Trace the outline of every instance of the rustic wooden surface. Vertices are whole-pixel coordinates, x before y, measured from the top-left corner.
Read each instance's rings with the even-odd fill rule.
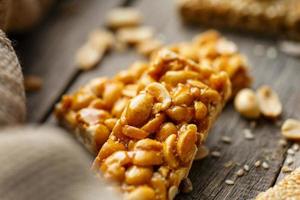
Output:
[[[103,17],[111,7],[122,5],[131,5],[141,10],[144,16],[144,24],[152,26],[156,29],[157,35],[167,43],[189,40],[196,34],[205,30],[205,27],[189,27],[182,25],[176,11],[174,0],[154,1],[147,0],[125,1],[118,0],[102,1],[97,0],[79,1],[70,1],[72,6],[58,6],[46,22],[37,30],[32,33],[22,37],[16,44],[26,74],[35,74],[41,76],[45,82],[42,91],[28,95],[28,121],[52,123],[54,122],[51,112],[53,106],[62,94],[74,90],[91,78],[99,76],[111,76],[118,71],[125,68],[134,61],[143,58],[132,51],[121,52],[113,52],[107,55],[101,63],[92,71],[81,73],[74,66],[74,54],[77,49],[85,40],[88,32],[97,27],[103,26]],[[221,200],[244,199],[253,199],[257,194],[273,185],[284,176],[280,171],[285,161],[287,148],[282,148],[278,143],[280,136],[280,129],[278,125],[263,119],[259,120],[255,128],[250,127],[250,122],[240,117],[233,109],[230,103],[219,118],[210,134],[207,145],[211,150],[217,150],[221,152],[221,157],[215,158],[210,156],[200,161],[195,161],[190,173],[190,177],[193,183],[194,189],[190,194],[180,194],[176,199],[217,199]],[[224,35],[238,44],[240,51],[247,56],[252,67],[251,73],[255,78],[254,89],[263,84],[271,85],[278,93],[283,103],[284,111],[282,120],[291,117],[300,119],[300,72],[299,59],[288,56],[278,51],[275,40],[264,38],[259,38],[249,35],[221,31]],[[250,171],[244,176],[235,180],[235,185],[231,186],[225,184],[225,179],[235,179],[235,172],[245,164],[250,165]],[[251,128],[255,136],[254,140],[245,140],[243,133],[244,128]],[[258,160],[265,161],[271,166],[268,170],[261,168],[255,168],[254,163]],[[221,136],[229,136],[233,139],[231,144],[224,144],[221,140]],[[291,166],[294,168],[300,165],[300,154],[296,153],[296,162]],[[233,161],[237,164],[225,169],[224,164],[229,161]],[[275,49],[278,55],[274,59],[269,53]],[[258,47],[263,50],[260,53],[256,51]]]

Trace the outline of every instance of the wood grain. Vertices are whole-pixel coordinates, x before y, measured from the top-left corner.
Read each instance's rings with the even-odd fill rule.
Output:
[[[194,189],[190,194],[180,194],[176,199],[217,199],[221,200],[252,199],[261,191],[265,190],[275,183],[279,174],[279,180],[282,176],[280,171],[286,156],[286,149],[277,144],[280,137],[280,127],[265,119],[257,120],[257,127],[251,128],[255,136],[254,140],[245,140],[243,130],[250,127],[250,122],[242,118],[233,109],[230,103],[222,114],[211,132],[206,145],[212,150],[217,150],[221,152],[221,158],[215,158],[210,156],[201,161],[195,161],[190,173],[190,177],[193,183]],[[299,76],[300,72],[299,59],[290,57],[278,51],[275,40],[267,38],[260,38],[243,34],[221,31],[225,36],[237,43],[241,52],[247,56],[252,67],[252,73],[255,78],[254,89],[263,84],[268,84],[277,91],[283,103],[284,111],[282,119],[290,117],[299,118],[300,108],[300,81]],[[60,73],[49,70],[49,79],[56,80],[60,83],[52,83],[51,81],[46,85],[51,99],[41,105],[38,97],[29,97],[29,104],[33,105],[38,104],[39,110],[47,110],[59,93],[72,80],[72,86],[66,89],[69,92],[77,88],[93,77],[102,76],[111,76],[120,70],[125,68],[136,59],[143,59],[132,51],[121,53],[114,52],[106,56],[96,69],[74,76],[71,72],[73,54],[76,49],[84,40],[87,32],[93,29],[91,25],[84,32],[80,32],[80,40],[71,40],[62,47],[70,51],[65,55],[53,54],[51,58],[57,62],[55,70],[64,63],[69,67]],[[155,1],[141,0],[135,2],[134,6],[140,9],[145,17],[145,24],[153,26],[157,30],[159,37],[163,39],[168,43],[189,40],[196,34],[206,29],[205,27],[186,27],[181,24],[176,12],[176,8],[173,0]],[[235,179],[235,172],[245,164],[250,165],[250,171],[244,176],[236,180],[233,186],[225,185],[225,179]],[[271,166],[268,170],[261,167],[257,168],[253,164],[258,160],[265,161]],[[225,144],[221,141],[221,137],[226,135],[232,138],[232,144]],[[46,58],[40,58],[34,61],[34,69],[39,70],[38,65],[44,62]],[[223,165],[229,161],[233,161],[237,164],[227,168]],[[300,165],[300,155],[296,154],[295,167]],[[80,27],[84,20],[79,20],[73,28]],[[60,89],[54,92],[52,90],[52,84]],[[33,114],[32,119],[36,119],[41,114]],[[273,58],[271,54],[275,51],[277,55]],[[49,118],[48,122],[53,122],[53,118]],[[29,106],[31,113],[34,108]],[[41,97],[45,101],[48,97]],[[262,49],[261,53],[255,50]],[[62,78],[57,78],[59,73]],[[48,37],[58,37],[49,35]],[[33,46],[38,45],[33,42]],[[58,34],[54,32],[50,34]]]
[[[50,108],[60,95],[71,80],[79,73],[74,64],[74,55],[76,51],[86,39],[88,33],[99,26],[103,25],[104,17],[107,11],[113,7],[119,5],[125,1],[119,0],[101,1],[95,0],[77,1],[71,0],[62,5],[58,5],[48,19],[42,25],[32,32],[24,36],[16,45],[21,61],[23,69],[25,74],[32,74],[40,76],[43,80],[43,89],[35,93],[31,93],[27,95],[28,101],[27,100],[28,114],[28,121],[37,122],[42,121],[47,114]],[[66,3],[71,4],[66,6]]]

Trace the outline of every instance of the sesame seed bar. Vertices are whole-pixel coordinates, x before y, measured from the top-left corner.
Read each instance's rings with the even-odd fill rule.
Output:
[[[256,198],[256,200],[289,200],[287,199],[299,200],[300,198],[300,168],[296,168],[291,174],[287,176],[277,184],[273,187],[264,192],[260,193]]]
[[[195,24],[201,24],[209,26],[223,27],[231,29],[245,30],[247,31],[256,32],[269,35],[280,35],[291,39],[300,40],[300,14],[299,10],[300,6],[300,1],[296,0],[178,0],[178,6],[179,12],[184,22]]]

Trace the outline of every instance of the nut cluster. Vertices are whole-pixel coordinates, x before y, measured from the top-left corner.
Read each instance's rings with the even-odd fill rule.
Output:
[[[148,64],[141,62],[135,62],[128,70],[119,72],[112,80],[104,77],[93,79],[86,85],[71,95],[64,95],[60,103],[56,105],[55,114],[58,120],[61,124],[74,132],[79,141],[83,143],[89,151],[95,154],[99,151],[100,148],[106,141],[116,122],[120,117],[122,112],[131,97],[136,96],[139,88],[137,84],[135,84],[137,81],[148,67]]]
[[[108,140],[102,147],[94,163],[94,167],[102,172],[103,176],[120,184],[121,189],[125,194],[125,199],[134,199],[138,197],[146,199],[173,199],[177,192],[180,182],[187,176],[198,147],[205,139],[212,124],[231,94],[231,88],[229,78],[225,72],[219,72],[211,68],[201,66],[192,61],[185,59],[171,51],[164,49],[159,52],[153,57],[149,68],[138,82],[144,82],[143,80],[152,80],[138,94],[129,101],[116,123]]]
[[[211,30],[198,35],[194,38],[192,42],[186,42],[168,46],[170,49],[185,57],[193,60],[201,65],[213,67],[219,71],[225,71],[229,76],[232,83],[232,89],[233,97],[240,90],[243,88],[250,87],[252,80],[249,74],[249,69],[247,61],[245,57],[239,53],[236,45],[232,42],[222,37],[217,31]]]

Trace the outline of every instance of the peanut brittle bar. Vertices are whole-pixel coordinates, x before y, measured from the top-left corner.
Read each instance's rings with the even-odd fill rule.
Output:
[[[223,27],[256,32],[271,35],[281,35],[289,38],[299,40],[300,38],[300,1],[296,0],[178,0],[179,11],[184,22],[195,24],[203,24],[203,25]]]
[[[63,96],[60,102],[56,105],[55,114],[57,119],[60,124],[71,131],[85,146],[92,154],[97,154],[100,148],[106,141],[112,129],[116,122],[120,117],[122,112],[129,100],[137,95],[137,93],[153,80],[144,74],[149,67],[149,63],[135,62],[130,68],[119,73],[114,77],[110,79],[101,77],[93,79],[87,84],[78,90],[71,94]],[[169,46],[168,49],[177,53],[186,58],[190,59],[207,67],[212,67],[218,70],[227,72],[233,84],[233,92],[236,93],[239,89],[250,86],[251,80],[246,61],[236,50],[236,46],[234,46],[235,51],[233,51],[233,44],[223,38],[216,31],[209,31],[199,35],[190,43],[181,43]]]
[[[231,84],[227,73],[208,67],[200,65],[169,50],[163,49],[152,58],[149,68],[143,76],[152,81],[133,98],[129,102],[116,123],[108,140],[102,147],[94,162],[94,168],[106,178],[115,182],[119,183],[120,189],[125,195],[125,199],[173,199],[177,193],[179,185],[183,178],[187,177],[197,149],[205,140],[209,130],[231,94]]]

